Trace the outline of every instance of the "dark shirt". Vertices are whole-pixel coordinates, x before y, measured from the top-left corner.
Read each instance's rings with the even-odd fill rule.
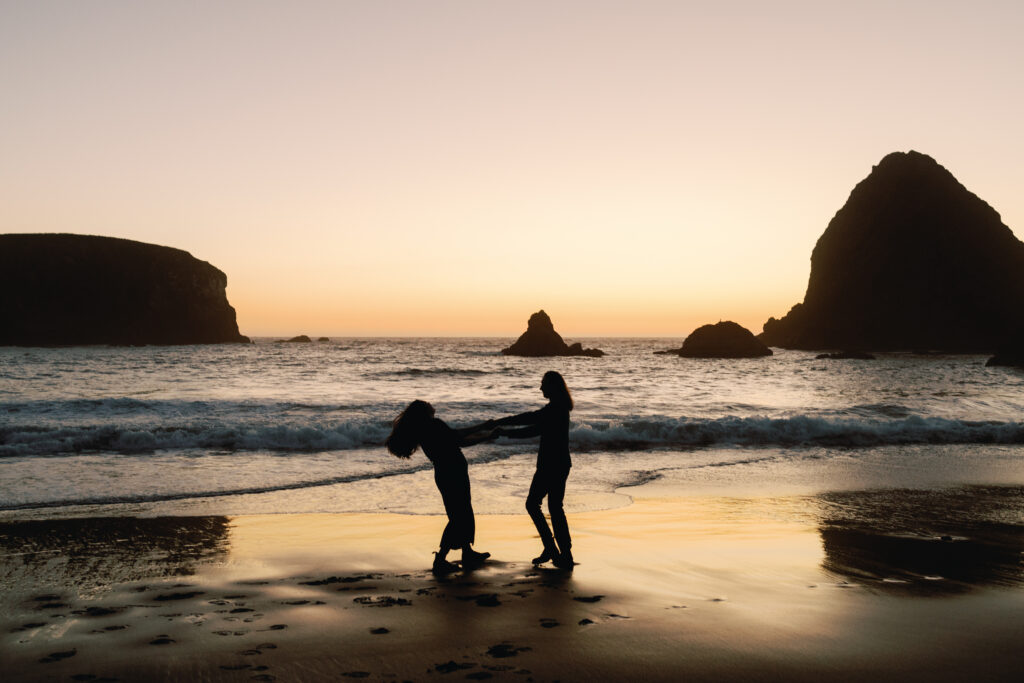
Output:
[[[529,425],[525,428],[506,432],[509,437],[524,438],[540,435],[537,464],[537,469],[563,469],[571,467],[571,460],[568,442],[568,434],[570,419],[570,412],[566,407],[550,403],[538,410],[521,414],[507,419],[506,424]]]
[[[432,462],[437,473],[468,473],[468,464],[460,447],[460,438],[458,434],[439,418],[434,418],[427,427],[420,443],[426,457]]]

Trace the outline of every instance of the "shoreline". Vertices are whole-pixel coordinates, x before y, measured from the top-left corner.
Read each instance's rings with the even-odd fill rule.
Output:
[[[1020,527],[965,530],[953,540],[877,527],[889,504],[866,493],[857,499],[836,499],[837,508],[882,506],[859,527],[807,510],[806,497],[638,497],[626,508],[569,514],[578,566],[572,574],[529,564],[539,545],[527,515],[478,515],[477,548],[493,552],[493,560],[477,571],[436,578],[428,570],[444,517],[379,513],[253,515],[236,517],[80,519],[3,525],[5,544],[0,649],[12,680],[316,680],[363,677],[373,680],[585,680],[589,679],[700,680],[1009,680],[1021,669],[1024,629]],[[948,514],[950,502],[939,495],[935,513]],[[22,532],[20,547],[11,539],[15,526]],[[1005,494],[1017,506],[1019,487]]]

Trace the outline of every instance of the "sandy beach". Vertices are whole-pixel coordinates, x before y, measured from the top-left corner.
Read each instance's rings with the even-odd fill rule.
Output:
[[[522,680],[1013,680],[1024,664],[1024,610],[1019,523],[939,536],[860,527],[829,519],[829,504],[879,506],[901,497],[871,494],[830,503],[827,497],[667,497],[640,491],[630,507],[571,515],[578,566],[570,573],[529,564],[539,545],[526,515],[479,515],[477,547],[492,552],[494,559],[478,570],[437,578],[427,570],[444,518],[430,515],[365,514],[83,519],[3,523],[3,601],[0,646],[7,681],[195,680]],[[928,491],[929,504],[945,510],[957,499],[991,500],[991,490]],[[1012,513],[1021,498],[1019,488],[1001,489]]]

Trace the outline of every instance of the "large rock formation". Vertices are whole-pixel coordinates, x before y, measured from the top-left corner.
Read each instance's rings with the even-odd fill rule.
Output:
[[[914,152],[888,154],[854,190],[820,237],[811,255],[811,274],[803,303],[795,305],[782,320],[768,319],[760,339],[771,346],[805,349],[937,350],[955,352],[992,352],[1024,326],[1024,246],[1001,220],[997,212],[962,185],[931,157]]]
[[[655,353],[670,354],[693,358],[748,358],[774,355],[772,351],[762,343],[747,329],[732,321],[721,321],[715,324],[708,324],[697,328],[685,339],[680,349]]]
[[[238,331],[235,312],[226,299],[226,275],[217,268],[177,249],[115,238],[66,234],[9,234],[0,237],[0,345],[185,344],[248,342]]]
[[[549,316],[542,310],[530,316],[528,323],[528,328],[518,339],[515,343],[500,352],[505,355],[511,355],[533,357],[560,356],[582,356],[599,357],[604,355],[603,351],[596,349],[583,349],[579,342],[568,346],[555,330]]]

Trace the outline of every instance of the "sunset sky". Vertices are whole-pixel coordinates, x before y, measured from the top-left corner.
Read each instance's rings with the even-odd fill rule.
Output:
[[[683,337],[700,324],[731,318],[754,331],[804,297],[813,244],[854,187],[886,153],[914,149],[932,156],[996,210],[1020,238],[1024,235],[1024,4],[1017,1],[800,2],[406,1],[180,2],[0,0],[0,232],[72,232],[113,236],[178,247],[223,269],[242,333],[250,335],[517,335],[532,312],[545,308],[563,336],[644,335]]]

